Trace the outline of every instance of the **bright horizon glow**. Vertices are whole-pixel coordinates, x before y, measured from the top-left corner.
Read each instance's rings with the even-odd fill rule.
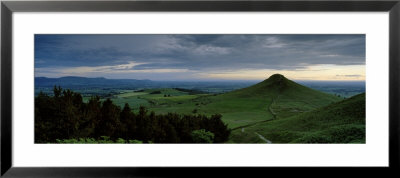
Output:
[[[159,73],[163,74],[168,73],[180,73],[184,74],[197,75],[199,78],[187,77],[187,75],[183,75],[184,77],[173,80],[167,80],[170,81],[222,81],[259,81],[267,79],[270,76],[274,74],[282,74],[287,78],[293,80],[327,81],[365,81],[365,65],[338,66],[340,67],[329,65],[319,65],[317,66],[311,66],[306,69],[300,70],[258,70],[242,69],[234,71],[224,71],[220,72],[214,71],[204,73],[182,69],[137,70],[138,71],[133,70],[115,71],[108,67],[79,67],[63,69],[53,69],[50,71],[58,71],[58,73],[54,72],[55,75],[40,75],[41,73],[35,69],[35,77],[41,77],[56,78],[73,76],[93,78],[102,77],[109,79],[136,79],[160,81],[166,81],[162,79],[136,78],[107,77],[107,73]],[[94,75],[86,75],[88,71],[93,71]],[[317,76],[315,76],[315,71],[319,71]],[[337,73],[341,73],[343,75],[338,75]],[[105,75],[101,77],[101,73]]]

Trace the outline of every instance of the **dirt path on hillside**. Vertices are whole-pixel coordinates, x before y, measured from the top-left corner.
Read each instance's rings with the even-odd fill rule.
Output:
[[[268,110],[272,115],[274,119],[277,119],[277,115],[272,108],[272,104],[273,106],[276,102],[276,100],[278,100],[280,96],[278,93],[278,96],[276,98],[272,98],[272,102],[271,103],[268,107]]]
[[[259,133],[255,132],[254,133],[259,136],[259,138],[266,142],[267,144],[271,144],[272,142],[261,135]]]
[[[268,108],[268,110],[272,115],[275,120],[276,118],[276,113],[273,111],[272,106],[274,103],[275,105],[275,99],[272,99],[272,101]]]
[[[275,119],[268,119],[270,120],[265,120],[257,122],[256,122],[249,124],[241,126],[236,127],[231,129],[232,130],[241,129],[243,129],[242,132],[243,131],[245,130],[242,128],[244,128],[248,127],[261,123],[271,121]]]

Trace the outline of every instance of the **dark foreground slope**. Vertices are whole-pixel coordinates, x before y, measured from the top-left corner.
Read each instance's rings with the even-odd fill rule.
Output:
[[[314,111],[308,112],[290,117],[281,119],[274,120],[269,122],[257,124],[253,126],[245,128],[244,132],[241,130],[235,130],[230,139],[236,142],[246,142],[250,140],[262,142],[255,133],[257,133],[261,135],[274,143],[365,143],[365,93],[350,98],[321,108]]]
[[[230,132],[226,125],[221,120],[221,115],[214,115],[209,117],[202,115],[182,115],[174,113],[170,113],[162,115],[158,115],[153,112],[149,112],[146,108],[140,107],[139,112],[133,113],[128,103],[122,108],[116,105],[109,99],[101,102],[99,97],[92,97],[88,102],[84,102],[80,93],[76,93],[68,89],[55,88],[52,97],[41,92],[35,99],[35,143],[136,143],[222,143],[228,140]]]

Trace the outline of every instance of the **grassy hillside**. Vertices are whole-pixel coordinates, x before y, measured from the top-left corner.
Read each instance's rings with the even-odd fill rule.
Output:
[[[219,113],[223,115],[222,120],[227,123],[230,128],[235,128],[244,126],[273,119],[286,117],[315,109],[332,103],[341,100],[341,98],[314,90],[298,84],[290,80],[279,74],[275,74],[262,82],[249,87],[218,95],[212,94],[206,94],[196,97],[189,97],[175,104],[171,103],[164,105],[154,105],[149,108],[157,113],[179,112],[177,113],[199,113],[209,115]],[[163,99],[171,100],[177,97],[168,97]]]
[[[270,77],[262,82],[250,87],[224,94],[223,96],[226,98],[251,98],[251,100],[264,100],[266,109],[273,114],[278,118],[283,118],[303,112],[312,110],[341,100],[342,99],[333,95],[321,92],[304,86],[296,83],[286,78],[282,75],[278,74],[275,74]]]
[[[261,135],[274,143],[365,143],[365,93],[350,98],[321,108],[314,111],[304,113],[290,117],[257,124],[241,129],[237,129],[232,132],[231,137],[232,142],[241,142],[245,143],[254,142],[265,143],[258,134]]]

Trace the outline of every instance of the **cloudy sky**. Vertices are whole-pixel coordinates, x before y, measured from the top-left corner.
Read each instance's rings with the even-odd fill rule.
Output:
[[[35,76],[53,77],[72,76],[99,77],[129,79],[176,80],[262,80],[275,73],[280,73],[291,79],[298,80],[365,80],[365,35],[149,35],[145,34],[131,35],[37,35],[35,37]]]

